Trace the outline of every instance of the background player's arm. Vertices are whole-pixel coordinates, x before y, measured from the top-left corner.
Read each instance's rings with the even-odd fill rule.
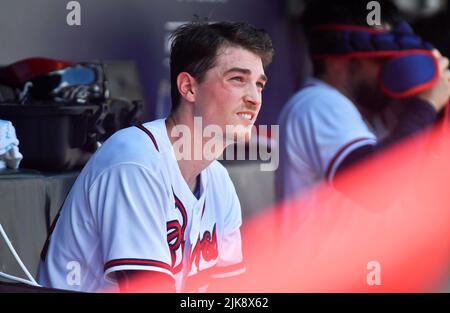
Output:
[[[421,130],[433,124],[436,118],[438,112],[442,110],[448,103],[450,96],[450,72],[448,68],[449,64],[448,58],[442,57],[438,51],[434,49],[433,54],[439,59],[440,75],[438,82],[431,88],[419,93],[413,98],[408,100],[406,112],[400,117],[398,125],[391,136],[376,145],[365,145],[353,151],[340,163],[336,173],[342,172],[346,168],[371,155],[381,150],[402,139],[412,135]]]
[[[339,164],[335,174],[339,174],[347,168],[372,155],[407,137],[412,135],[425,128],[432,125],[436,119],[437,113],[431,104],[426,101],[416,98],[409,100],[407,112],[401,116],[397,126],[393,133],[384,140],[374,145],[367,144],[356,149],[349,153]],[[335,177],[329,177],[332,182]]]

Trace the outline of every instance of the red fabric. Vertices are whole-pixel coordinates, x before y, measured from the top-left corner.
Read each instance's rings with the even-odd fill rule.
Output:
[[[71,66],[75,63],[69,61],[57,60],[45,58],[36,57],[22,60],[14,63],[6,67],[0,68],[0,82],[1,82],[7,85],[19,85],[25,82],[42,75],[54,71]]]

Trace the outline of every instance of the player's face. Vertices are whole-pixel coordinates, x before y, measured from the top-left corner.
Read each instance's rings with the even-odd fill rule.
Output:
[[[198,86],[195,108],[195,115],[203,117],[203,126],[213,124],[219,126],[229,139],[234,132],[237,136],[237,140],[248,140],[250,137],[251,128],[255,122],[261,106],[262,96],[262,91],[266,82],[266,76],[265,76],[261,58],[253,53],[240,47],[227,46],[220,49],[215,62],[215,66],[206,72],[204,80]],[[232,132],[228,131],[233,128]]]

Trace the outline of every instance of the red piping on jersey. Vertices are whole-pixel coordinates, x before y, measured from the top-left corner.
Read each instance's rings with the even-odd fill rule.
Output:
[[[183,217],[182,233],[183,232],[184,234],[187,224],[187,215],[186,210],[184,206],[177,196],[176,196],[174,192],[175,204],[176,206],[180,211]]]
[[[340,155],[352,145],[358,142],[365,140],[371,139],[372,138],[365,137],[363,138],[359,138],[351,141],[342,147],[335,155],[330,162],[327,168],[325,176],[328,179],[332,178],[330,176],[330,175],[334,165]]]
[[[143,131],[149,136],[158,152],[159,152],[159,149],[156,141],[152,133],[146,128],[142,125],[136,125],[134,126],[142,130]]]
[[[172,267],[169,265],[163,262],[154,260],[144,259],[136,259],[132,258],[130,259],[117,259],[109,261],[104,265],[104,271],[105,271],[110,268],[115,266],[126,265],[136,265],[153,266],[162,268],[172,272]]]
[[[59,210],[51,225],[44,245],[42,251],[41,249],[41,253],[40,257],[42,262],[45,262],[48,251],[49,246],[50,242],[50,238],[53,232],[60,215],[63,205],[62,204]]]

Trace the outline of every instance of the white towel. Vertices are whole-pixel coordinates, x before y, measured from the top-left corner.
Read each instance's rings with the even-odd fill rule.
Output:
[[[19,151],[18,144],[19,146],[19,141],[17,138],[14,126],[10,121],[0,120],[0,169],[6,167],[14,169],[18,168],[23,156]]]

